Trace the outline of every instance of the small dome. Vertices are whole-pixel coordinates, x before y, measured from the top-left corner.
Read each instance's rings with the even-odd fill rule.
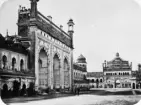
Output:
[[[117,51],[116,55],[117,59],[119,57],[119,53]]]
[[[86,59],[82,54],[78,57],[77,62],[80,63],[86,63]]]

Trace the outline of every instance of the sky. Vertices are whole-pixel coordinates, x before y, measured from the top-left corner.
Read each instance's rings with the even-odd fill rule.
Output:
[[[87,63],[87,67],[89,72],[102,71],[102,64],[105,60],[109,61],[115,58],[115,53],[119,52],[121,58],[130,62],[132,62],[133,66],[133,70],[136,70],[138,63],[141,63],[141,0],[39,0],[37,5],[40,12],[45,16],[52,15],[52,21],[59,26],[59,25],[63,25],[63,29],[67,32],[68,27],[67,24],[68,20],[71,18],[73,19],[75,24],[74,29],[74,60],[76,60],[81,53],[86,57]],[[30,0],[4,0],[0,2],[1,5],[0,10],[0,33],[6,36],[6,31],[8,28],[9,35],[14,35],[17,31],[17,27],[16,23],[17,23],[18,12],[19,4],[28,8],[30,7]]]

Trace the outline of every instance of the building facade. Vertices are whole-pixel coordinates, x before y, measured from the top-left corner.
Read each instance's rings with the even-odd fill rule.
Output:
[[[76,63],[73,64],[73,76],[74,86],[79,87],[84,87],[88,86],[88,80],[86,79],[87,69],[87,65],[86,58],[81,54],[78,58]]]
[[[36,80],[35,81],[36,86],[42,88],[50,87],[51,89],[64,88],[70,88],[72,87],[73,63],[73,26],[74,24],[72,19],[69,20],[67,24],[68,24],[68,31],[67,33],[63,31],[62,26],[59,27],[53,23],[52,18],[51,16],[46,17],[39,12],[37,8],[37,2],[40,0],[30,0],[31,2],[31,8],[29,9],[20,6],[18,14],[18,35],[22,37],[23,38],[28,38],[31,40],[30,43],[30,59],[29,63],[30,65],[30,69],[34,71]],[[26,41],[22,41],[25,42],[26,44]]]
[[[103,72],[88,72],[86,76],[86,77],[89,81],[89,84],[91,88],[103,88]]]
[[[104,87],[107,88],[135,88],[136,86],[136,82],[133,78],[132,71],[132,63],[129,64],[129,62],[125,60],[122,59],[119,55],[119,53],[116,53],[116,57],[113,60],[109,61],[105,61],[103,64],[103,71],[104,83]]]
[[[1,36],[1,40],[4,40],[5,46],[5,47],[1,46],[0,49],[0,54],[1,60],[0,64],[1,72],[1,81],[8,81],[5,77],[5,72],[11,73],[11,78],[14,78],[14,76],[18,77],[22,76],[19,81],[29,81],[27,78],[31,78],[32,76],[34,82],[37,89],[41,88],[60,89],[69,88],[69,90],[71,90],[73,85],[73,33],[74,33],[73,29],[74,23],[72,19],[69,20],[67,24],[68,26],[68,32],[63,31],[62,26],[59,27],[53,23],[52,18],[51,16],[46,17],[38,11],[37,6],[37,2],[40,0],[30,0],[31,4],[31,8],[28,9],[24,7],[19,6],[18,15],[18,35],[10,36],[7,35],[5,38]],[[24,74],[19,75],[20,72],[24,72],[26,74],[22,75]],[[12,74],[12,72],[16,73],[18,74]],[[9,70],[4,70],[7,69]],[[29,77],[28,76],[30,73]]]
[[[95,88],[131,88],[135,89],[140,86],[137,85],[137,80],[136,82],[137,78],[136,80],[137,71],[133,71],[132,68],[132,63],[129,64],[129,62],[125,60],[122,59],[119,55],[119,53],[116,53],[116,57],[112,60],[110,61],[106,61],[106,59],[102,65],[103,65],[103,72],[87,72],[87,78],[89,81],[89,83],[90,87]],[[140,70],[140,64],[139,66],[138,71]]]
[[[20,84],[20,88],[22,88],[24,84],[28,89],[30,82],[34,82],[35,78],[35,77],[33,72],[29,70],[28,66],[28,52],[27,48],[20,43],[15,35],[13,36],[9,36],[3,37],[0,33],[0,89],[5,90],[5,92],[9,91],[13,91],[14,87],[15,87],[14,84],[15,81]],[[7,93],[3,93],[5,94]]]

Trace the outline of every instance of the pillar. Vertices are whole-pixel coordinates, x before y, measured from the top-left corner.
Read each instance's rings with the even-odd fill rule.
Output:
[[[38,88],[39,84],[39,73],[38,69],[39,67],[38,63],[39,55],[39,47],[38,42],[39,38],[38,40],[37,35],[35,35],[35,86],[37,86]]]
[[[50,88],[53,89],[54,82],[53,84],[54,81],[53,78],[53,47],[51,43],[50,48]]]
[[[61,62],[60,61],[61,65],[60,71],[61,75],[60,74],[61,78],[61,80],[60,78],[61,82],[60,85],[61,83],[61,88],[64,89],[64,63],[63,50],[61,53],[61,58],[60,56],[61,60],[60,58]]]

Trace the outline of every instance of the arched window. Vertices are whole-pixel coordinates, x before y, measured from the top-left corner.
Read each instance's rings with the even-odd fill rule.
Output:
[[[102,79],[100,79],[100,82],[102,82]]]
[[[15,58],[12,58],[12,70],[16,69],[15,68],[16,60]]]
[[[92,79],[92,83],[94,83],[94,79]]]
[[[99,81],[97,78],[96,80],[97,84]]]
[[[2,58],[3,65],[3,69],[5,69],[7,64],[7,57],[4,55]]]
[[[24,68],[24,62],[22,58],[20,61],[20,70],[22,71]]]

